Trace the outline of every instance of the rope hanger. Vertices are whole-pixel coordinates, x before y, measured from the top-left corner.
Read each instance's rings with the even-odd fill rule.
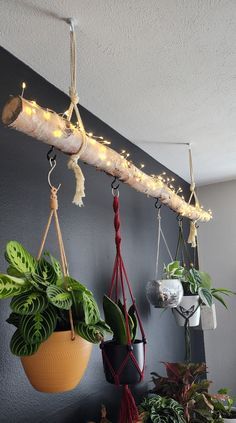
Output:
[[[64,277],[69,276],[68,264],[64,246],[64,244],[61,230],[58,215],[58,202],[57,193],[60,188],[61,184],[59,184],[57,188],[51,184],[51,175],[56,166],[56,154],[54,157],[50,157],[50,153],[52,152],[52,147],[47,154],[47,158],[48,158],[51,169],[49,170],[48,177],[48,183],[51,191],[50,198],[50,212],[49,216],[43,235],[38,254],[37,257],[37,261],[41,258],[45,245],[53,217],[54,217],[55,225],[56,232],[60,255],[60,259],[63,273]],[[69,319],[71,331],[71,340],[75,340],[75,333],[72,312],[70,308],[68,312],[69,314]]]
[[[158,199],[155,204],[155,209],[156,207],[158,211],[157,216],[158,225],[157,240],[157,252],[156,259],[155,276],[155,280],[158,280],[159,265],[160,251],[160,245],[161,237],[164,242],[166,248],[171,261],[172,263],[173,259],[173,258],[168,245],[167,242],[167,241],[163,232],[161,222],[161,205],[158,206]]]
[[[69,107],[65,114],[67,118],[68,122],[71,122],[73,112],[75,112],[78,127],[82,135],[82,142],[78,152],[70,156],[68,163],[68,168],[74,172],[76,181],[76,191],[73,199],[73,203],[80,206],[83,206],[83,200],[81,199],[85,197],[85,190],[84,183],[85,179],[81,169],[78,163],[79,158],[87,148],[87,138],[86,133],[82,119],[78,108],[79,98],[77,90],[77,54],[76,35],[75,30],[76,22],[71,18],[66,21],[70,26],[70,80],[69,94],[71,102]]]

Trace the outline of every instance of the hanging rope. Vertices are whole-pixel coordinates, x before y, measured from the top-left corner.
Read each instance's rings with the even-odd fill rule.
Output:
[[[69,108],[66,112],[67,119],[70,122],[74,111],[76,115],[78,127],[82,135],[82,142],[79,151],[75,154],[71,155],[68,162],[68,168],[74,171],[76,182],[76,191],[73,199],[73,203],[80,206],[83,206],[83,202],[82,198],[86,197],[85,196],[85,192],[84,183],[85,179],[83,175],[82,171],[78,163],[79,158],[87,148],[87,138],[85,129],[79,111],[77,104],[79,103],[79,98],[76,86],[77,78],[77,48],[76,43],[75,24],[72,18],[69,20],[70,26],[70,71],[71,81],[69,90],[69,94],[71,101]]]
[[[42,239],[37,258],[38,261],[41,258],[44,248],[53,217],[54,217],[57,237],[59,247],[61,263],[62,267],[63,275],[65,276],[69,276],[68,264],[65,252],[63,240],[58,216],[58,200],[57,195],[58,189],[51,185],[50,206],[50,212],[49,216],[48,221],[45,228]],[[75,340],[75,334],[73,320],[72,311],[70,308],[69,313],[69,319],[71,331],[71,340]]]
[[[143,380],[145,364],[145,355],[146,339],[142,323],[137,309],[135,300],[125,267],[121,253],[121,240],[120,225],[119,202],[119,197],[117,193],[115,195],[115,189],[113,188],[114,195],[113,208],[115,214],[114,219],[115,235],[116,251],[116,255],[112,277],[109,293],[109,297],[114,299],[117,304],[118,300],[119,290],[120,288],[123,302],[127,340],[127,353],[118,370],[114,370],[108,356],[105,351],[104,344],[101,344],[103,359],[106,363],[110,371],[117,386],[121,385],[121,377],[125,372],[127,363],[131,360],[135,367],[139,375],[139,381]],[[142,337],[144,360],[143,366],[141,369],[133,352],[133,348],[129,323],[129,318],[127,306],[126,288],[127,288],[133,305],[139,326]],[[119,418],[119,423],[132,423],[138,420],[138,411],[133,397],[128,385],[127,384],[123,386],[123,392]]]
[[[200,303],[195,309],[194,311],[187,315],[183,312],[182,312],[177,308],[175,308],[175,310],[185,321],[184,327],[185,331],[185,362],[189,363],[190,361],[191,363],[191,357],[192,353],[191,348],[191,342],[190,327],[190,323],[189,325],[190,320],[194,315],[197,311],[200,306]],[[173,308],[172,311],[173,313]]]
[[[179,232],[176,250],[175,256],[175,260],[180,260],[183,266],[185,266],[190,267],[192,263],[191,257],[189,252],[187,244],[184,237],[183,228],[183,218],[179,216],[177,218],[178,222]]]
[[[158,280],[159,264],[160,250],[160,246],[161,236],[163,240],[170,258],[171,262],[173,261],[173,258],[167,243],[167,241],[163,232],[161,225],[161,206],[158,207],[157,221],[158,219],[158,228],[157,247],[156,265],[155,272],[155,280]],[[156,208],[156,205],[155,206]]]
[[[188,144],[189,158],[190,179],[190,195],[189,199],[188,204],[191,204],[193,198],[194,198],[195,206],[200,208],[200,204],[195,190],[196,186],[194,178],[193,164],[192,155],[191,145],[190,143]],[[196,248],[197,244],[197,220],[195,220],[190,222],[190,230],[188,240],[187,242],[194,248]]]

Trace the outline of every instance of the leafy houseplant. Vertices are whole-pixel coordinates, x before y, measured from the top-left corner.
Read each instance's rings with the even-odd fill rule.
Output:
[[[154,395],[144,399],[139,408],[140,416],[140,421],[146,423],[184,423],[186,422],[184,418],[183,407],[176,401],[174,399],[162,397],[158,395]]]
[[[184,410],[184,416],[187,422],[196,423],[203,423],[212,422],[219,423],[224,421],[221,417],[214,414],[215,406],[217,402],[217,395],[211,395],[208,391],[211,382],[204,378],[206,371],[206,367],[205,363],[164,363],[165,367],[166,367],[167,377],[162,377],[156,373],[152,373],[152,378],[154,385],[154,389],[150,392],[170,398],[172,398],[181,404]]]
[[[177,307],[181,301],[183,296],[183,290],[181,282],[185,269],[181,266],[179,261],[174,261],[165,266],[164,265],[163,276],[162,280],[157,280],[149,281],[146,290],[148,301],[157,308],[170,308]]]
[[[105,322],[101,320],[97,304],[91,292],[83,285],[69,276],[63,276],[59,262],[47,252],[37,261],[22,245],[15,241],[10,241],[6,246],[5,258],[9,264],[6,274],[0,274],[0,299],[12,298],[10,305],[12,311],[7,321],[15,326],[16,330],[12,337],[10,344],[11,352],[15,355],[26,358],[23,364],[26,371],[28,356],[37,356],[44,349],[47,342],[51,342],[53,336],[60,332],[61,334],[70,331],[69,309],[71,309],[75,331],[79,339],[83,338],[83,348],[86,344],[88,351],[88,359],[84,358],[85,368],[87,364],[91,350],[91,343],[98,343],[110,329]]]
[[[119,369],[122,364],[126,360],[128,348],[128,336],[126,328],[125,313],[124,306],[119,299],[117,304],[110,298],[105,295],[103,301],[104,314],[106,323],[111,329],[113,334],[113,338],[111,341],[107,341],[102,344],[104,369],[106,378],[109,383],[115,383],[114,375],[111,370],[105,357],[108,359],[115,373],[119,373]],[[140,369],[142,370],[144,365],[144,357],[143,342],[136,339],[137,328],[138,324],[134,304],[128,309],[128,321],[133,354]],[[124,371],[120,373],[119,378],[120,384],[132,384],[139,383],[141,379],[141,375],[138,371],[130,357],[126,363]]]
[[[230,397],[228,393],[230,391],[226,388],[218,391],[218,393],[214,406],[214,414],[215,418],[222,418],[225,423],[229,422],[230,423],[235,423],[236,421],[236,408],[234,407],[233,407],[235,400],[234,398]]]
[[[212,280],[209,274],[198,270],[193,267],[192,266],[189,270],[185,270],[184,274],[182,279],[181,279],[184,291],[184,296],[178,310],[174,312],[176,319],[179,324],[183,326],[185,322],[184,318],[177,312],[180,311],[187,319],[191,315],[189,322],[190,326],[198,326],[200,318],[200,304],[208,307],[212,307],[213,303],[213,298],[217,300],[227,308],[227,305],[223,297],[223,295],[227,296],[235,294],[232,291],[225,288],[212,288]]]

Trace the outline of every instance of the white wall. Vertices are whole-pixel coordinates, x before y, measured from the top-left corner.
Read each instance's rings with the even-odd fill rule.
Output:
[[[201,269],[210,273],[215,287],[226,287],[236,291],[236,181],[232,181],[200,187],[198,192],[201,203],[206,207],[212,209],[214,218],[209,224],[202,223],[199,229],[199,259]],[[214,381],[213,388],[217,390],[222,387],[228,387],[232,390],[232,394],[236,395],[236,296],[228,300],[229,312],[217,302],[217,314],[218,326],[215,331],[205,331],[204,335],[205,339],[205,343],[206,359],[209,370],[209,379]]]

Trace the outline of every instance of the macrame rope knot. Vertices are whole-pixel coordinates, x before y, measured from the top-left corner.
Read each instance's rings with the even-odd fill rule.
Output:
[[[50,202],[50,206],[51,210],[58,210],[58,205],[57,190],[58,192],[57,188],[53,187],[51,189]]]
[[[77,105],[79,102],[79,97],[77,91],[73,88],[75,87],[70,87],[69,90],[69,94],[71,101],[72,104],[73,102],[73,105]]]
[[[195,188],[196,188],[196,184],[193,182],[190,186],[190,191],[193,192],[194,192]]]
[[[119,207],[119,200],[118,196],[115,196],[114,198],[113,205],[113,209],[115,214],[114,219],[114,225],[116,234],[115,237],[115,241],[118,255],[119,253],[120,255],[121,237],[120,230],[120,226]]]

